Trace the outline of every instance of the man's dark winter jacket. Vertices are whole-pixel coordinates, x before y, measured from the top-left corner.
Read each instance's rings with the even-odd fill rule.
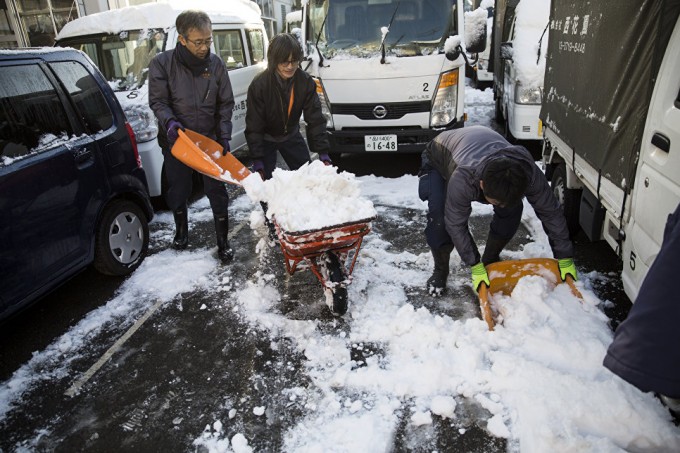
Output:
[[[209,137],[223,144],[231,139],[232,127],[231,119],[234,103],[232,87],[224,62],[214,54],[210,54],[207,70],[195,77],[190,70],[180,62],[174,49],[158,54],[149,64],[149,103],[159,122],[158,144],[163,148],[168,148],[168,142],[166,134],[169,121],[174,119],[180,122],[184,127]]]
[[[252,159],[261,159],[263,155],[263,144],[264,140],[277,141],[282,141],[298,130],[300,118],[303,113],[306,124],[306,136],[308,145],[311,151],[320,154],[327,154],[330,149],[326,129],[326,120],[322,113],[319,99],[316,90],[316,84],[310,75],[300,69],[295,72],[292,82],[294,90],[293,106],[289,117],[288,112],[290,90],[286,92],[280,85],[274,70],[268,69],[255,77],[248,89],[248,104],[246,118],[246,129],[245,134]]]
[[[495,131],[483,126],[472,126],[444,132],[437,136],[426,148],[426,156],[430,163],[448,182],[445,209],[445,218],[446,228],[463,262],[470,266],[480,263],[480,254],[469,230],[468,223],[472,209],[471,205],[473,201],[487,203],[480,185],[481,176],[489,162],[500,157],[508,157],[521,163],[526,173],[529,183],[525,196],[534,209],[546,232],[555,258],[573,257],[573,246],[570,240],[566,221],[558,201],[555,197],[544,175],[527,150],[520,146],[513,146]]]

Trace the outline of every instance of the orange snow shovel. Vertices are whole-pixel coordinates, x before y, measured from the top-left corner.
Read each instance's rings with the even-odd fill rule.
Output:
[[[487,323],[489,330],[494,330],[495,324],[489,300],[489,294],[499,292],[509,296],[518,281],[524,276],[533,275],[543,276],[555,283],[562,282],[557,259],[548,258],[530,258],[528,259],[501,261],[487,265],[486,269],[489,277],[490,287],[483,283],[479,287],[478,292],[482,317]],[[567,275],[566,282],[570,287],[572,294],[581,300],[584,298],[576,287],[571,275]]]
[[[203,174],[223,182],[239,185],[241,181],[250,175],[250,171],[229,151],[226,155],[222,154],[223,146],[211,139],[201,134],[187,129],[183,130],[179,129],[178,133],[179,137],[171,150],[174,157],[193,169]]]

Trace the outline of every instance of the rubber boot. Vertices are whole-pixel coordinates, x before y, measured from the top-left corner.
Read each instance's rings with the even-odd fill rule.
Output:
[[[233,259],[233,251],[229,244],[228,237],[228,215],[214,216],[217,240],[218,252],[218,257],[222,264],[229,264]]]
[[[449,273],[449,265],[450,255],[453,249],[453,246],[445,246],[438,249],[432,249],[432,253],[434,260],[434,270],[432,276],[427,281],[427,289],[429,294],[436,296],[442,295],[445,291],[446,283]]]
[[[187,248],[188,244],[188,212],[186,207],[173,211],[176,228],[176,233],[172,243],[172,248],[176,250],[183,250]]]
[[[494,262],[501,261],[499,256],[501,252],[508,243],[510,239],[504,239],[492,233],[489,233],[483,255],[482,254],[481,261],[485,266]]]

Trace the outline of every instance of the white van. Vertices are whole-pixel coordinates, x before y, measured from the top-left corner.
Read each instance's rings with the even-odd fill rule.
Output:
[[[148,180],[150,195],[156,197],[163,195],[167,188],[163,168],[163,157],[156,139],[158,131],[157,121],[148,104],[148,86],[146,82],[149,62],[157,53],[174,48],[179,36],[174,25],[177,15],[187,8],[187,2],[173,1],[169,3],[156,3],[122,8],[82,17],[66,24],[57,37],[57,46],[72,47],[84,51],[93,61],[111,84],[135,133],[139,152]],[[247,91],[251,81],[257,74],[266,69],[266,51],[268,40],[258,5],[248,0],[231,0],[222,4],[218,2],[207,3],[199,1],[190,2],[190,7],[201,9],[208,13],[212,21],[214,38],[211,52],[221,56],[227,65],[235,99],[232,139],[229,146],[233,152],[246,146],[245,133],[245,119],[247,104]]]

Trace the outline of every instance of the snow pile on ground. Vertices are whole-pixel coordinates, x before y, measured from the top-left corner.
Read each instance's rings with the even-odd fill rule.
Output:
[[[503,322],[492,333],[475,313],[456,318],[422,304],[424,296],[413,296],[429,274],[431,265],[428,255],[388,249],[382,239],[370,234],[363,245],[349,290],[350,308],[339,329],[319,329],[318,321],[293,320],[279,313],[280,296],[273,275],[264,275],[236,293],[240,312],[253,327],[268,333],[274,344],[284,338],[292,340],[306,357],[306,373],[315,385],[291,390],[291,400],[307,409],[307,415],[288,430],[282,450],[292,452],[321,452],[389,451],[398,428],[405,418],[410,430],[424,430],[421,448],[434,448],[432,431],[436,419],[446,420],[451,429],[459,430],[464,405],[478,405],[488,412],[486,428],[491,435],[507,439],[510,451],[534,452],[557,451],[603,452],[634,451],[680,451],[680,437],[667,411],[652,394],[643,394],[605,369],[601,363],[612,336],[607,317],[597,308],[601,301],[589,290],[587,281],[577,282],[585,300],[576,299],[566,284],[557,285],[536,275],[522,278],[510,296],[493,296]],[[536,236],[524,251],[503,254],[504,259],[533,257],[550,248],[530,206],[525,204],[525,226]],[[380,179],[369,185],[368,197],[380,201],[387,193],[416,194],[417,178],[409,176],[392,180]],[[448,282],[449,289],[469,286],[469,273],[453,273]],[[448,297],[446,302],[455,306],[475,305],[472,291],[466,299]],[[217,437],[207,442],[199,439],[195,442],[214,452],[230,451],[217,447]],[[409,207],[406,196],[397,197],[397,204],[414,209],[421,206],[416,197]],[[489,215],[488,206],[474,204],[472,216]],[[364,359],[352,359],[350,351],[365,351]],[[461,263],[454,253],[452,261],[454,270]]]
[[[360,184],[352,173],[344,172],[338,173],[336,167],[326,166],[323,162],[316,160],[294,171],[279,169],[274,170],[272,178],[263,182],[257,173],[243,180],[243,185],[249,197],[255,202],[263,201],[268,204],[267,218],[274,218],[283,230],[290,232],[313,230],[375,217],[376,212],[371,201],[361,197]]]

